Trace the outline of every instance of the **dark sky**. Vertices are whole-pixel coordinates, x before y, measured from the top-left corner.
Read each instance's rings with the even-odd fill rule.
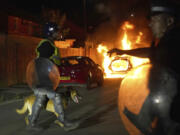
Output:
[[[143,14],[144,11],[146,11],[149,0],[23,0],[25,1],[19,0],[4,0],[1,4],[0,7],[4,5],[3,2],[7,6],[3,6],[6,8],[7,7],[16,7],[17,9],[21,9],[27,12],[31,13],[36,14],[40,13],[42,5],[46,7],[59,9],[67,14],[68,18],[75,20],[78,19],[76,20],[83,18],[85,14],[83,9],[86,9],[86,18],[88,23],[95,25],[102,21],[106,21],[109,17],[114,17],[119,21],[123,18],[128,16],[131,12],[138,12]],[[86,6],[84,6],[84,1],[86,2]],[[178,1],[180,0],[175,0]]]
[[[110,40],[115,40],[119,29],[123,22],[129,19],[131,14],[135,14],[134,18],[134,22],[138,29],[146,31],[148,31],[147,28],[148,27],[145,18],[147,15],[149,7],[149,1],[151,0],[26,0],[22,1],[18,0],[4,0],[4,2],[0,4],[0,10],[4,7],[5,9],[9,9],[11,7],[16,7],[16,9],[21,9],[26,12],[33,13],[31,14],[38,15],[41,11],[42,4],[43,5],[48,8],[52,8],[59,9],[67,15],[67,19],[78,25],[82,27],[86,24],[88,32],[91,31],[94,35],[94,37],[100,39],[104,40],[106,39],[112,41]],[[85,7],[83,2],[87,2]],[[174,1],[180,1],[178,0],[171,0]]]
[[[88,12],[87,10],[91,10],[94,5],[98,0],[62,0],[26,0],[22,1],[18,0],[7,0],[4,2],[5,6],[4,7],[8,9],[11,9],[15,7],[16,9],[25,11],[25,12],[37,15],[41,12],[41,7],[43,6],[47,8],[58,9],[63,13],[67,13],[66,14],[69,19],[75,20],[80,23],[81,22],[83,22],[84,12],[85,7],[86,9],[87,13]],[[84,2],[86,2],[86,7],[84,6]]]
[[[45,7],[60,9],[64,11],[64,10],[68,11],[68,9],[71,10],[73,9],[77,11],[78,9],[82,9],[83,5],[83,0],[29,0],[19,1],[11,0],[7,0],[4,2],[7,6],[12,7],[14,7],[28,11],[35,13],[37,13],[41,11],[41,9],[42,5],[47,6]]]
[[[74,23],[77,24],[83,28],[86,20],[87,31],[90,32],[95,33],[95,37],[104,39],[104,37],[108,40],[114,40],[114,39],[117,34],[119,27],[125,20],[129,18],[130,14],[133,13],[138,14],[135,17],[137,21],[135,22],[139,23],[139,26],[143,26],[142,23],[143,23],[142,19],[139,19],[138,16],[143,16],[147,13],[148,5],[148,1],[150,0],[26,0],[22,1],[18,0],[6,0],[6,6],[9,7],[16,7],[16,9],[21,9],[27,12],[31,13],[35,15],[39,14],[41,12],[41,8],[43,5],[48,8],[54,8],[66,13],[68,19]],[[86,2],[86,6],[84,6],[84,2]],[[87,12],[84,12],[84,8],[85,10]]]
[[[22,1],[18,0],[5,0],[5,2],[8,7],[15,7],[18,9],[22,9],[28,12],[30,12],[36,14],[40,12],[41,10],[42,5],[44,5],[46,7],[59,9],[63,12],[66,12],[69,16],[73,16],[74,14],[78,14],[79,16],[83,16],[84,14],[84,9],[85,7],[87,16],[89,17],[93,16],[95,12],[101,15],[105,14],[118,15],[123,13],[121,11],[127,10],[132,7],[139,1],[149,1],[147,0],[26,0]],[[86,2],[86,6],[84,7],[84,1]],[[125,12],[122,14],[126,14]]]
[[[65,12],[67,16],[67,19],[71,20],[73,23],[77,24],[83,28],[85,23],[88,31],[96,32],[100,31],[100,33],[106,34],[110,33],[112,37],[107,35],[107,38],[112,39],[114,32],[115,34],[118,26],[119,27],[120,23],[122,22],[129,17],[132,12],[144,13],[145,9],[147,9],[147,2],[150,0],[26,0],[22,1],[18,0],[5,0],[7,7],[16,7],[16,9],[21,9],[25,11],[33,14],[36,15],[40,13],[42,5],[46,7],[51,8],[60,9],[60,11]],[[84,2],[86,2],[86,4],[84,7]],[[97,34],[100,35],[102,34]]]
[[[15,8],[34,15],[37,16],[40,14],[42,6],[44,6],[48,8],[52,8],[59,9],[62,13],[64,12],[67,16],[68,19],[73,21],[73,22],[82,26],[83,26],[86,21],[87,27],[88,28],[90,28],[97,27],[103,23],[114,20],[114,21],[118,23],[122,21],[130,15],[130,14],[138,9],[140,9],[139,13],[143,13],[147,6],[147,1],[150,1],[148,0],[26,0],[22,1],[18,0],[6,0],[4,1],[5,5],[4,7],[8,9]],[[84,5],[84,1],[85,3],[87,5]],[[2,3],[0,7],[3,5]]]

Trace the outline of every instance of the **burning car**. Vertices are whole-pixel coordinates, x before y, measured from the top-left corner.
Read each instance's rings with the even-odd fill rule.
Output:
[[[114,58],[109,65],[109,69],[113,71],[112,74],[116,74],[119,73],[124,74],[122,73],[126,74],[132,67],[132,65],[129,57],[127,56],[122,56],[118,55],[114,57]]]
[[[111,46],[109,45],[103,44],[99,44],[97,48],[98,52],[103,55],[103,61],[102,66],[104,69],[105,74],[105,78],[124,78],[129,71],[133,68],[143,64],[148,63],[150,62],[149,58],[140,58],[124,54],[125,55],[115,55],[111,57],[109,57],[107,53],[110,49],[106,46]],[[117,48],[124,50],[129,50],[134,49],[140,47],[137,45],[141,45],[144,47],[149,46],[149,44],[144,44],[146,43],[141,42],[141,37],[142,39],[143,33],[139,31],[137,35],[128,34],[128,31],[134,29],[134,25],[130,24],[129,22],[125,22],[123,26],[122,27],[123,37],[118,40],[118,44],[119,43]]]
[[[61,65],[59,66],[60,76],[60,82],[59,86],[76,86],[85,87],[88,89],[90,89],[92,85],[96,83],[98,86],[102,86],[104,79],[104,73],[103,69],[90,58],[85,56],[67,56],[69,57],[65,57],[61,58]]]

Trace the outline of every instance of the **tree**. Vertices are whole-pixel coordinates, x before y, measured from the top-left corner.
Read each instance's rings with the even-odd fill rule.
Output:
[[[42,16],[42,22],[43,24],[47,22],[53,22],[57,24],[60,28],[60,32],[63,38],[66,37],[66,34],[67,36],[70,30],[70,28],[66,28],[65,29],[64,24],[66,20],[66,14],[61,12],[59,9],[54,9],[42,7],[42,14],[41,12]]]

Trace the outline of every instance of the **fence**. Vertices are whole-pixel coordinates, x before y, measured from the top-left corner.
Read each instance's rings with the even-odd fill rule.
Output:
[[[35,48],[41,39],[27,36],[23,36],[11,35],[0,34],[0,86],[9,86],[14,84],[25,83],[26,83],[25,75],[28,62],[32,59],[35,58]],[[60,48],[60,51],[61,57],[70,56],[88,56],[93,59],[96,63],[101,64],[101,55],[97,53],[96,49],[91,49],[93,48],[88,49],[80,48]]]

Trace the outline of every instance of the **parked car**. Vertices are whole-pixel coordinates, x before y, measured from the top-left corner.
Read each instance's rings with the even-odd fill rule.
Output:
[[[96,83],[98,86],[102,86],[103,84],[104,78],[104,74],[103,69],[90,58],[89,57],[81,56],[67,56],[69,57],[65,57],[61,58],[61,65],[59,66],[60,76],[60,82],[59,86],[78,86],[85,87],[88,89],[90,89],[92,85]]]

